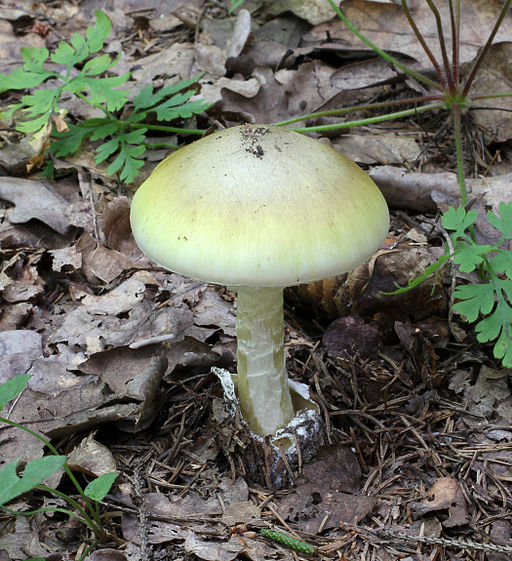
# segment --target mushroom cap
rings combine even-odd
[[[232,286],[289,286],[321,279],[348,271],[368,259],[387,235],[389,224],[388,208],[382,194],[369,176],[347,157],[319,141],[283,128],[252,124],[235,127],[214,133],[178,150],[160,163],[134,195],[131,210],[131,223],[135,240],[143,252],[164,268],[200,280]]]

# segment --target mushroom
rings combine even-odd
[[[289,286],[314,281],[346,272],[368,259],[387,235],[389,224],[387,205],[377,186],[353,161],[322,142],[286,129],[271,126],[248,124],[216,132],[176,151],[159,164],[135,194],[131,208],[131,224],[135,240],[144,253],[164,268],[197,279],[234,288],[237,293],[237,391],[242,414],[252,431],[261,436],[272,435],[289,423],[296,413],[291,399],[284,354],[283,288]]]

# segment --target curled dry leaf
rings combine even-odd
[[[427,513],[442,511],[448,511],[448,517],[442,523],[444,527],[449,528],[462,526],[468,523],[470,519],[467,504],[459,483],[456,479],[448,477],[441,477],[435,481],[428,494],[425,500],[420,503],[411,503],[411,509],[417,516],[421,516]]]

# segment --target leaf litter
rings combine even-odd
[[[447,316],[453,274],[447,270],[410,293],[388,297],[379,294],[405,284],[437,258],[444,238],[433,216],[457,199],[456,179],[436,125],[417,119],[395,125],[369,127],[323,139],[368,167],[395,212],[389,239],[373,260],[343,277],[288,290],[289,365],[293,377],[309,384],[323,413],[326,441],[312,461],[289,466],[287,484],[281,490],[269,487],[265,450],[254,448],[242,421],[227,414],[212,366],[234,368],[233,294],[158,269],[141,254],[129,234],[129,197],[85,149],[55,167],[73,172],[54,183],[24,171],[34,149],[13,150],[13,142],[23,142],[15,132],[0,131],[0,163],[6,175],[0,177],[1,298],[0,383],[19,373],[33,374],[27,390],[8,409],[9,417],[47,435],[68,455],[70,466],[85,478],[115,468],[122,474],[116,491],[101,506],[110,517],[108,542],[86,558],[97,561],[158,558],[221,560],[297,559],[297,554],[255,533],[260,528],[277,529],[317,546],[319,557],[370,560],[458,558],[462,552],[499,561],[510,554],[512,403],[509,371],[493,367],[483,347],[475,342],[458,316]],[[224,124],[278,121],[325,108],[408,95],[418,87],[379,61],[333,18],[327,2],[247,2],[232,18],[220,3],[147,3],[144,8],[121,1],[108,13],[116,28],[106,51],[121,54],[121,62],[110,70],[119,76],[131,69],[138,86],[162,87],[204,72],[197,97],[214,103],[210,115]],[[40,47],[86,29],[94,15],[93,3],[43,3],[37,9],[22,1],[19,9],[0,7],[0,57],[11,69],[20,62],[18,43]],[[510,199],[509,120],[506,111],[481,110],[477,113],[473,157],[481,176],[468,182],[481,210]],[[0,553],[2,560],[73,553],[88,539],[79,527],[64,536],[65,518],[42,516],[2,518]],[[429,62],[410,35],[395,32],[404,27],[397,4],[359,1],[347,2],[347,15],[377,44],[411,60],[416,69],[428,69]],[[494,21],[493,3],[466,2],[462,63],[471,62]],[[480,89],[511,89],[505,55],[512,19],[505,17],[501,38],[477,82]],[[42,457],[41,443],[9,427],[0,428],[0,461]],[[412,2],[420,28],[434,30],[422,2]],[[491,167],[489,142],[502,143]],[[148,168],[164,154],[148,151]],[[90,118],[71,105],[63,105],[77,117]]]

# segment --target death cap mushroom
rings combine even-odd
[[[387,235],[389,218],[386,202],[374,182],[350,159],[319,141],[286,129],[264,125],[242,125],[214,133],[177,151],[160,163],[134,196],[131,213],[131,223],[135,238],[141,249],[157,263],[165,268],[196,279],[232,286],[288,286],[320,279],[346,272],[369,258]]]

